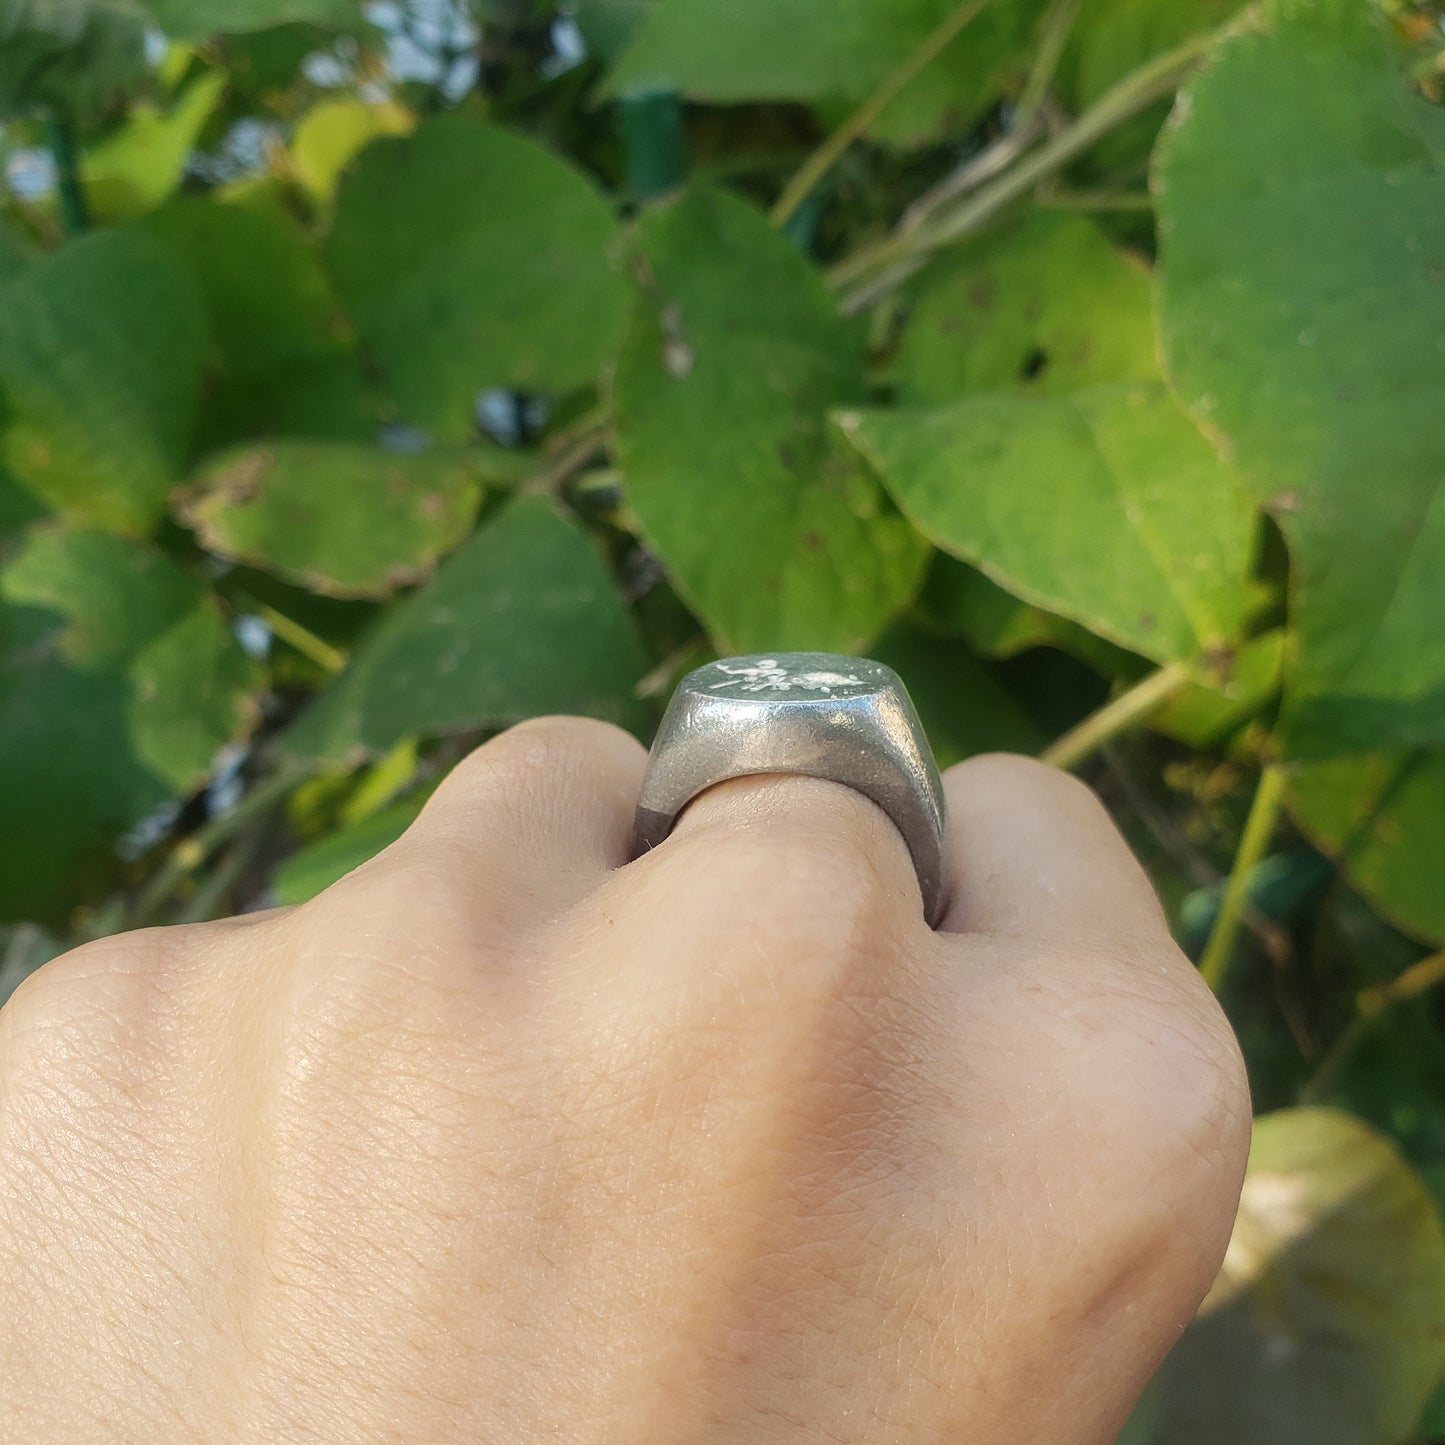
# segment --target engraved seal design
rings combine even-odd
[[[830,697],[835,689],[863,685],[863,679],[855,675],[823,670],[789,670],[774,658],[763,658],[757,662],[733,667],[722,661],[714,665],[737,681],[724,681],[711,684],[709,689],[731,688],[750,693],[799,691],[819,693]]]

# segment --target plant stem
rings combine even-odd
[[[283,764],[276,772],[258,782],[231,811],[209,821],[190,837],[182,840],[173,847],[165,862],[148,883],[130,911],[125,924],[127,929],[145,926],[158,920],[181,887],[218,849],[287,796],[289,792],[314,771],[311,766]]]
[[[1040,756],[1043,761],[1065,770],[1072,769],[1101,746],[1152,712],[1190,680],[1191,674],[1188,664],[1173,662],[1162,667],[1107,703],[1052,743]]]
[[[523,495],[554,496],[575,475],[584,469],[606,446],[611,435],[613,420],[605,406],[599,405],[552,439],[549,449],[549,460],[523,483],[520,490]]]
[[[988,4],[990,0],[965,0],[882,80],[875,90],[807,160],[787,185],[769,215],[773,224],[782,227],[851,144],[869,129],[881,113],[929,63],[933,61]]]
[[[1235,23],[1197,37],[1141,66],[1112,87],[1081,116],[956,207],[947,208],[908,231],[857,251],[833,268],[828,279],[843,292],[844,311],[857,312],[915,273],[935,250],[976,232],[1045,177],[1054,174],[1110,131],[1171,92],[1221,36],[1233,28]]]
[[[1306,1104],[1319,1099],[1332,1083],[1339,1070],[1383,1013],[1396,1004],[1445,982],[1445,949],[1423,959],[1405,970],[1388,983],[1362,991],[1357,997],[1355,1017],[1323,1057],[1299,1093],[1299,1103]]]
[[[1247,903],[1250,874],[1263,857],[1275,829],[1283,799],[1287,776],[1283,765],[1271,763],[1265,766],[1256,789],[1240,842],[1220,904],[1219,912],[1200,962],[1200,971],[1207,984],[1218,994],[1225,979]]]
[[[1031,122],[1038,114],[1061,61],[1065,45],[1081,7],[1082,0],[1055,0],[1042,20],[1040,45],[1019,98],[1018,115],[1022,122]]]
[[[268,625],[274,634],[326,672],[335,675],[345,666],[345,655],[299,623],[268,604],[249,598],[245,605]]]
[[[52,116],[45,123],[46,139],[56,166],[58,207],[64,233],[68,236],[77,236],[90,228],[91,216],[80,173],[78,149],[73,125],[66,117]]]

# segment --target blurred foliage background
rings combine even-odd
[[[1082,773],[1112,806],[1243,1039],[1261,1116],[1239,1223],[1221,1280],[1128,1428],[1133,1445],[1374,1445],[1445,1440],[1445,1012],[1445,288],[1445,37],[1438,5],[1387,0],[647,0],[0,0],[0,989],[85,937],[307,898],[399,834],[447,766],[491,731],[544,710],[614,718],[646,738],[675,679],[715,653],[795,647],[869,651],[904,674],[944,765],[984,748],[1035,752]]]

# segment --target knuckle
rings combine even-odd
[[[203,928],[153,928],[95,941],[50,961],[22,982],[0,1013],[0,1112],[25,1102],[46,1112],[71,1108],[74,1098],[135,1106],[166,1090],[177,1063],[178,1023],[185,1013],[183,966]]]
[[[1032,797],[1043,806],[1094,811],[1107,815],[1107,810],[1096,791],[1086,782],[1074,774],[1022,754],[994,752],[974,756],[949,771],[962,776],[971,773],[991,774],[1015,791]]]
[[[596,758],[620,747],[638,753],[641,746],[620,728],[598,720],[564,715],[547,715],[518,724],[487,741],[462,759],[438,788],[437,795],[448,798],[456,796],[468,797],[535,785],[538,780],[559,776],[565,779],[580,777],[588,770]]]

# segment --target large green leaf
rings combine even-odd
[[[1445,853],[1445,751],[1419,750],[1322,761],[1298,767],[1291,773],[1290,802],[1296,820],[1326,852],[1340,859],[1350,880],[1381,911],[1406,930],[1430,941],[1445,943],[1445,878],[1441,875]]]
[[[430,583],[388,612],[358,646],[345,672],[287,734],[286,746],[295,755],[345,762],[385,751],[402,738],[503,726],[539,713],[558,711],[582,713],[636,726],[643,718],[631,690],[647,667],[633,624],[593,543],[545,499],[530,497],[517,501],[444,562]]]
[[[1315,755],[1445,739],[1445,407],[1445,351],[1445,114],[1409,92],[1395,68],[1371,6],[1348,0],[1277,0],[1265,9],[1262,28],[1222,45],[1215,63],[1187,89],[1157,157],[1154,179],[1162,226],[1162,327],[1168,367],[1182,397],[1236,460],[1258,497],[1278,514],[1293,556],[1298,657],[1289,679],[1287,741],[1298,754]]]
[[[451,439],[469,433],[477,392],[494,385],[555,394],[594,382],[616,348],[627,298],[617,250],[617,225],[608,205],[589,180],[534,142],[471,119],[446,117],[425,122],[411,137],[382,139],[367,147],[342,181],[329,253],[359,333],[383,372],[404,420]]]
[[[619,448],[628,500],[644,536],[719,647],[740,652],[791,646],[852,650],[874,636],[917,586],[925,554],[920,541],[888,507],[874,476],[827,431],[826,411],[863,395],[862,336],[840,316],[818,273],[753,207],[719,190],[697,190],[642,217],[637,240],[641,287],[614,383]]]
[[[862,101],[958,7],[959,0],[806,0],[662,0],[643,16],[607,84],[613,94],[669,88],[708,101],[797,100],[852,103]],[[968,129],[1022,71],[1041,0],[995,0],[883,110],[872,132],[899,143],[916,142],[940,130],[957,132]]]
[[[200,443],[209,448],[257,436],[294,436],[357,440],[374,433],[359,363],[346,335],[337,300],[315,252],[294,223],[280,212],[195,198],[177,201],[139,222],[171,250],[172,264],[195,275],[205,307],[211,338],[208,382],[199,425]]]
[[[86,122],[115,107],[128,89],[143,77],[145,17],[138,5],[122,0],[0,0],[0,118],[46,110]]]
[[[205,322],[194,283],[152,238],[132,232],[100,232],[68,245],[46,262],[32,267],[0,292],[0,457],[18,479],[58,511],[120,532],[143,533],[158,520],[168,490],[183,470],[189,448],[201,382]]]
[[[900,399],[923,404],[946,403],[970,392],[1019,386],[1024,390],[1052,396],[1103,380],[1150,379],[1159,376],[1150,277],[1145,265],[1115,248],[1092,222],[1068,212],[1033,210],[1015,224],[990,233],[926,275],[898,353],[897,380]]]
[[[187,793],[205,777],[219,748],[245,732],[254,720],[253,672],[204,585],[154,550],[99,533],[40,525],[0,572],[0,917],[51,919],[102,876],[116,838],[159,804]]]
[[[207,466],[180,505],[181,515],[211,551],[269,569],[320,594],[347,597],[384,596],[428,574],[440,555],[456,546],[469,531],[483,492],[477,459],[467,452],[388,452],[360,445],[282,442],[224,454]]]
[[[1163,1445],[1390,1445],[1404,1438],[1445,1365],[1445,1238],[1438,1213],[1425,1187],[1387,1139],[1348,1114],[1326,1109],[1296,1109],[1258,1119],[1240,1209],[1223,1271],[1200,1313],[1166,1363],[1153,1396],[1153,1440]]]
[[[356,7],[351,0],[144,0],[145,5],[159,27],[168,35],[176,39],[201,40],[219,34],[231,34],[261,29],[290,22],[303,21],[342,28],[354,25]]]
[[[1254,513],[1236,478],[1156,383],[1103,383],[1057,399],[988,392],[939,409],[853,412],[841,417],[842,427],[877,468],[908,517],[939,547],[970,562],[1023,599],[1072,618],[1110,640],[1160,661],[1193,658],[1229,643],[1237,634],[1248,606],[1247,585],[1255,528]]]

